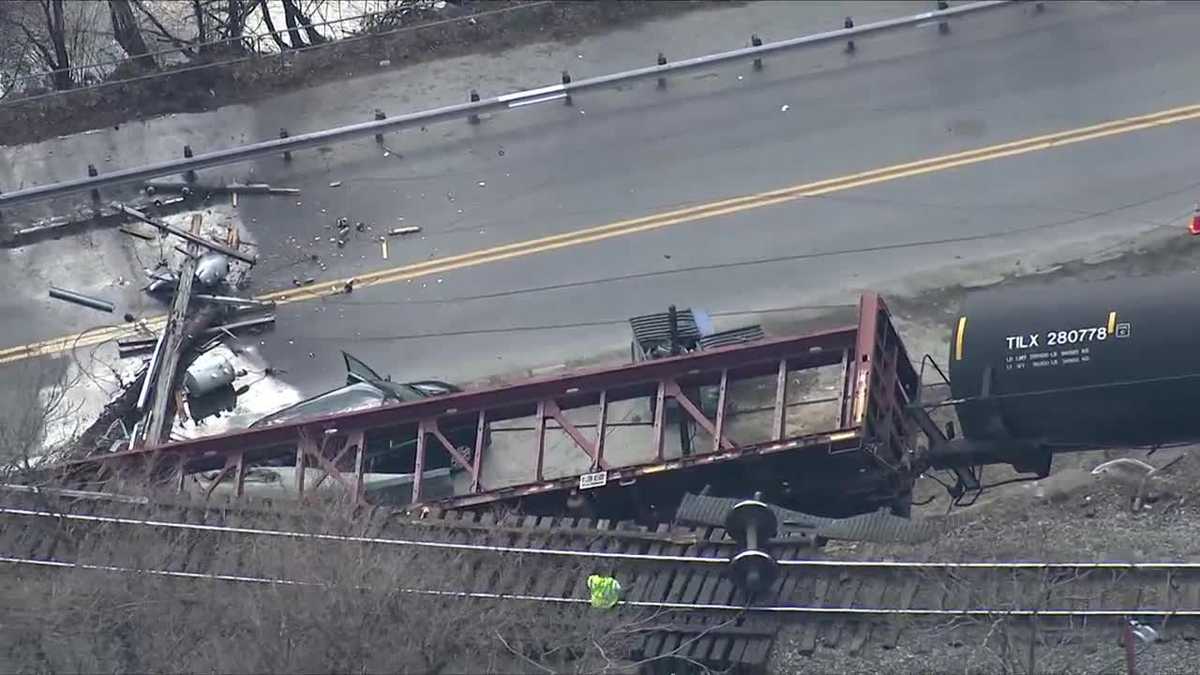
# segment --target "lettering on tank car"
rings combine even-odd
[[[1086,363],[1091,361],[1090,348],[1084,347],[1058,351],[1054,350],[1007,356],[1005,360],[1005,370],[1022,370],[1026,368],[1039,368]]]
[[[1035,333],[1010,336],[1006,336],[1006,346],[1009,351],[1023,350],[1044,347],[1050,347],[1083,344],[1107,340],[1112,334],[1106,326],[1045,331],[1045,333]],[[1130,332],[1128,322],[1118,325],[1117,337],[1127,337]]]

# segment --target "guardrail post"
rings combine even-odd
[[[571,76],[567,70],[563,70],[561,77],[561,82],[564,87],[571,83]],[[564,104],[569,106],[572,105],[572,99],[570,94],[566,93],[564,100]]]
[[[760,47],[763,43],[760,37],[756,34],[752,34],[750,41],[751,47]],[[763,62],[761,58],[755,58],[753,61],[753,68],[757,71],[763,69]]]
[[[380,109],[374,109],[374,121],[383,121],[386,117],[385,113]],[[378,132],[375,136],[375,140],[377,144],[383,144],[383,134]]]
[[[948,20],[942,17],[939,21],[938,26],[939,33],[946,34],[950,31]],[[949,3],[945,0],[937,0],[936,6],[938,11],[943,11],[949,8]]]
[[[469,101],[472,103],[476,103],[480,101],[480,97],[478,93],[475,89],[471,89],[469,93]],[[481,121],[479,115],[472,113],[469,117],[469,123],[473,124],[477,124]]]
[[[845,51],[852,54],[855,50],[855,43],[853,39],[849,39],[846,44]],[[846,29],[850,29],[854,27],[853,17],[847,16],[844,21],[843,26]]]
[[[663,52],[659,52],[657,56],[657,66],[664,66],[667,64],[667,60]],[[666,78],[661,76],[657,80],[657,84],[658,88],[662,89],[666,89]]]
[[[94,187],[90,192],[92,201],[98,203],[101,199],[100,190]],[[87,167],[87,173],[89,177],[94,177],[98,176],[98,172],[94,164],[89,163]]]
[[[281,128],[279,132],[279,139],[285,139],[289,137],[289,134],[286,128]],[[292,153],[286,149],[282,154],[283,161],[291,161],[292,157]]]
[[[184,177],[187,182],[195,182],[197,178],[196,172],[190,169],[184,172]],[[190,146],[185,144],[183,151],[183,155],[185,159],[189,159],[193,157],[193,152]]]

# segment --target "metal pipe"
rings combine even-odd
[[[204,333],[204,335],[213,335],[228,332],[234,330],[259,326],[270,324],[275,322],[275,314],[269,315],[221,325],[209,328]]]
[[[1014,0],[986,0],[956,7],[820,33],[658,65],[502,95],[473,102],[445,106],[403,115],[278,139],[122,170],[95,177],[77,179],[0,194],[0,208],[15,206],[104,187],[144,181],[182,172],[232,164],[279,153],[288,152],[485,113],[496,112],[537,102],[556,100],[584,91],[619,86],[635,80],[661,77],[741,60],[758,58],[771,53],[837,41],[895,28],[914,26],[931,20],[955,17],[1011,4]]]
[[[141,391],[138,398],[137,407],[137,411],[143,411],[145,408],[150,389],[153,383],[167,333],[165,329],[160,334],[155,346],[153,354],[147,370]]]
[[[270,301],[264,301],[252,299],[227,296],[200,294],[192,296],[199,300],[221,304],[225,304],[242,306],[265,307],[274,307],[276,302]]]
[[[63,300],[79,305],[110,313],[114,312],[114,305],[104,300],[88,296],[69,290],[51,286],[49,289],[49,296],[52,298]]]

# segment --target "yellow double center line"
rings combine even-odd
[[[354,276],[355,289],[391,283],[527,256],[787,202],[970,165],[1196,119],[1200,119],[1200,103],[1148,114],[895,165],[825,180],[801,184],[770,191],[728,199],[583,229]],[[59,353],[77,346],[89,346],[135,334],[138,329],[127,325],[108,327],[0,350],[0,365],[34,357]],[[340,292],[348,278],[268,293],[257,298],[283,304],[321,298]],[[147,320],[146,325],[153,330],[161,329],[166,317],[160,316]]]

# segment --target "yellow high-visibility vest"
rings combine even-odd
[[[594,574],[588,577],[587,584],[591,597],[591,603],[593,607],[606,609],[611,608],[619,602],[621,589],[619,582],[613,577]]]

